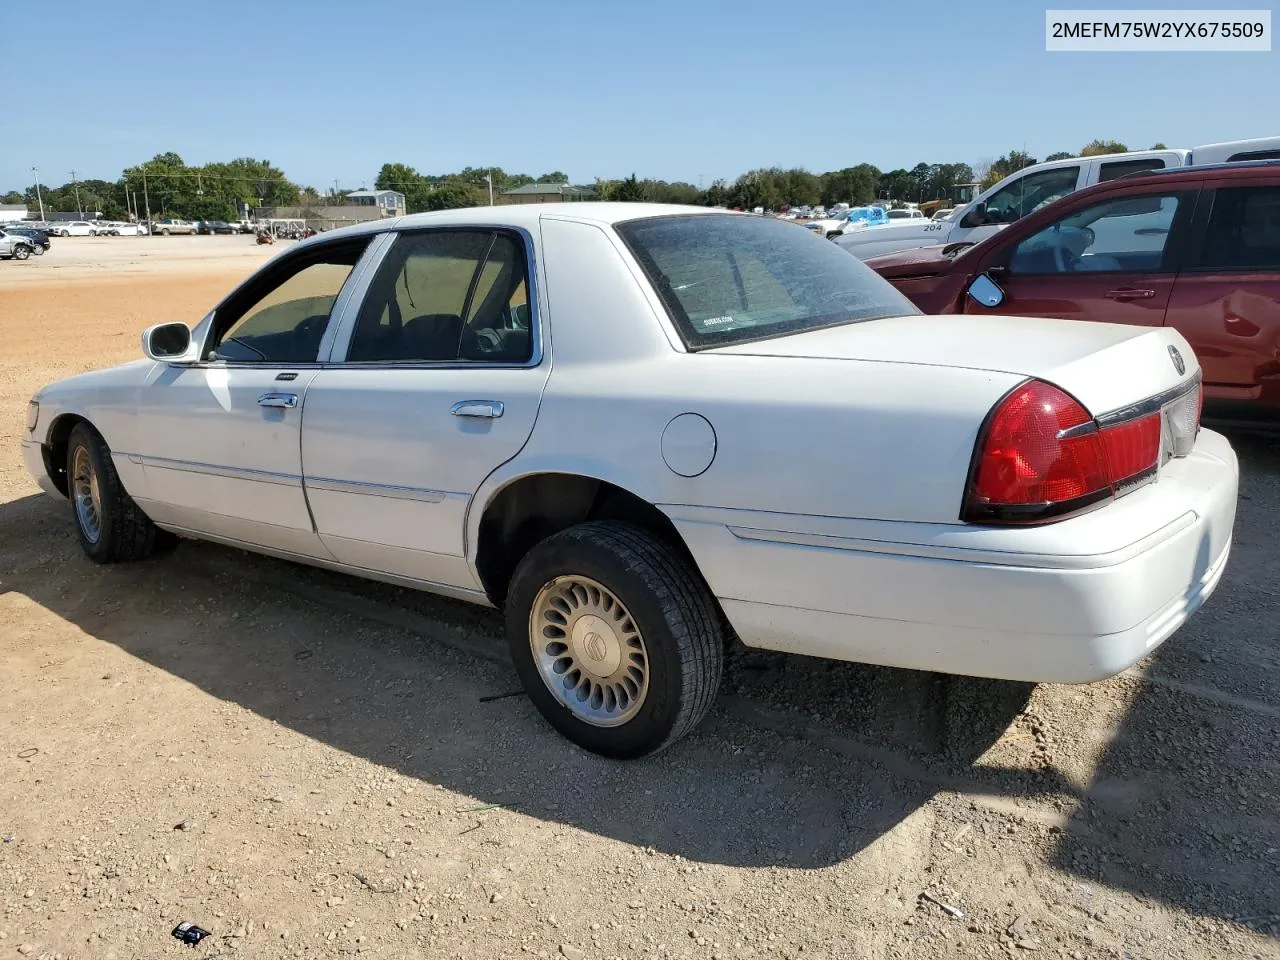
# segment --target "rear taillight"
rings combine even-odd
[[[1059,518],[1110,498],[1133,483],[1151,475],[1158,467],[1161,443],[1161,415],[1160,411],[1100,428],[1088,411],[1070,395],[1046,382],[1031,380],[1012,391],[993,412],[979,436],[961,519],[972,523],[1036,523]]]

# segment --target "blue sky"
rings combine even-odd
[[[576,182],[630,174],[707,183],[760,166],[803,166],[818,173],[866,161],[886,170],[919,162],[971,162],[1025,147],[1036,158],[1104,136],[1144,148],[1157,141],[1184,147],[1218,140],[1280,134],[1274,91],[1280,89],[1280,43],[1272,53],[1046,53],[1043,4],[1018,1],[969,4],[924,0],[907,3],[652,0],[642,3],[486,0],[478,4],[316,0],[181,0],[59,0],[55,4],[0,0],[6,45],[19,40],[26,48],[5,58],[11,75],[32,63],[32,83],[10,84],[0,114],[0,192],[29,185],[36,164],[43,182],[58,184],[70,177],[116,179],[125,166],[172,149],[192,164],[247,155],[271,160],[297,182],[318,187],[370,184],[383,161],[405,162],[426,173],[493,164],[532,175],[562,169]],[[1109,1],[1080,8],[1156,6]]]

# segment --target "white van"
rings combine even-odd
[[[996,183],[946,220],[912,219],[894,221],[873,231],[862,231],[837,237],[834,241],[861,259],[924,246],[964,241],[975,243],[1050,202],[1088,186],[1144,170],[1200,164],[1254,160],[1280,159],[1280,136],[1205,145],[1188,149],[1155,150],[1064,159],[1026,167]]]

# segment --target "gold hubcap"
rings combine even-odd
[[[532,608],[529,629],[531,649],[542,680],[556,699],[578,718],[591,725],[606,727],[622,725],[634,717],[644,702],[649,683],[647,652],[642,635],[626,607],[610,590],[594,580],[579,576],[561,576],[549,582],[539,591]]]

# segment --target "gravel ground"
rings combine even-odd
[[[190,541],[161,561],[101,569],[80,556],[67,506],[39,495],[18,462],[17,443],[26,397],[50,378],[135,357],[140,328],[159,319],[195,319],[267,254],[217,238],[106,238],[92,246],[114,252],[153,242],[157,253],[103,267],[88,243],[59,241],[49,256],[0,269],[0,957],[275,957],[862,958],[1007,956],[1154,958],[1280,957],[1280,662],[1275,629],[1280,443],[1234,436],[1245,469],[1233,560],[1212,602],[1152,658],[1107,683],[1076,687],[989,682],[735,650],[715,712],[697,733],[654,761],[619,765],[575,750],[543,724],[521,694],[501,645],[497,615],[481,609]],[[193,953],[169,935],[185,919],[212,932]],[[197,263],[187,255],[196,242],[231,251]]]

